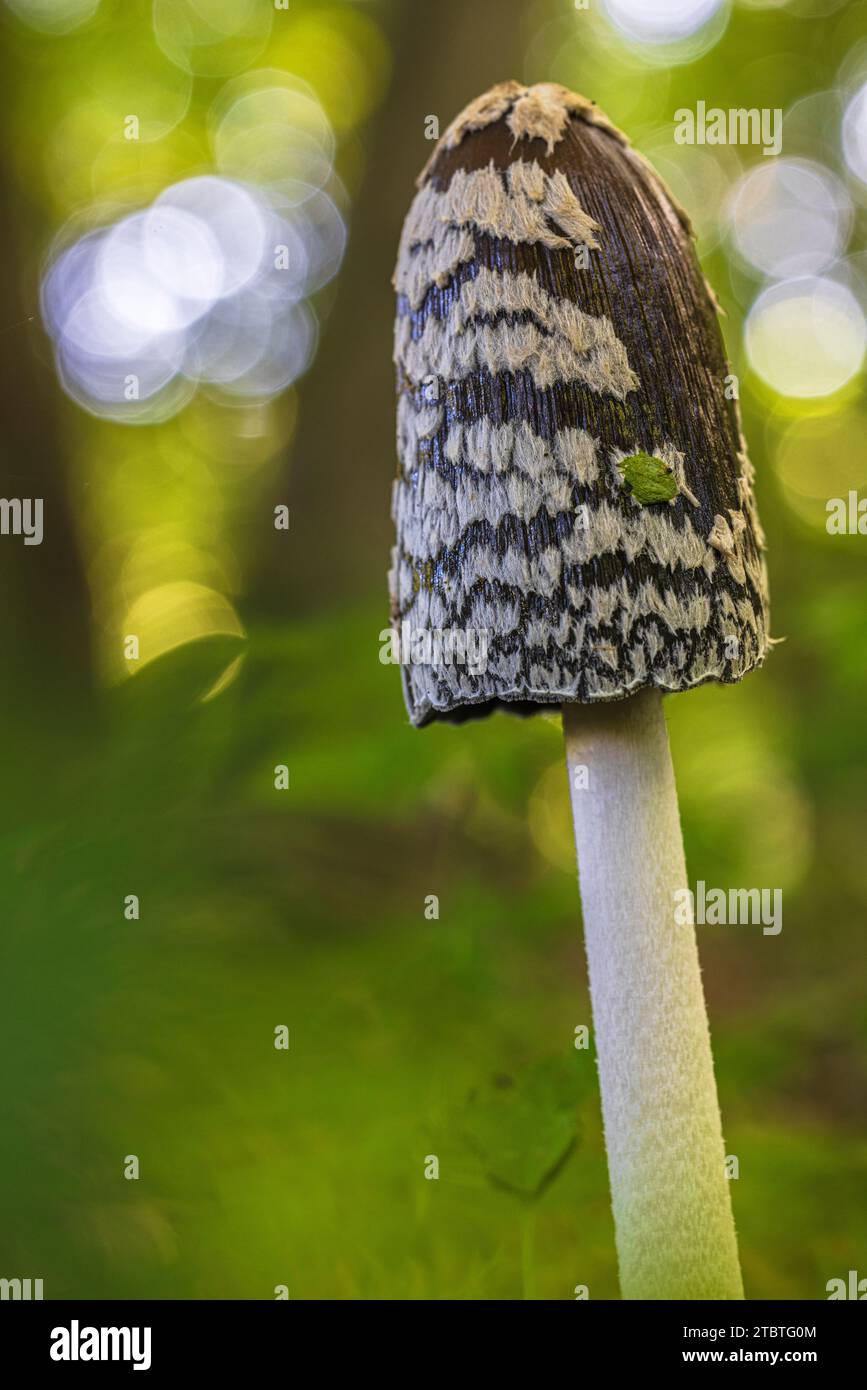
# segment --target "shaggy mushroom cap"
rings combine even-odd
[[[508,81],[471,103],[445,132],[424,172],[404,226],[395,276],[399,467],[392,503],[397,535],[389,586],[410,721],[462,720],[504,707],[522,715],[560,703],[617,700],[647,686],[675,692],[707,681],[734,682],[763,661],[769,645],[766,568],[748,458],[712,294],[699,267],[688,218],[648,163],[590,101],[552,83],[529,87]]]

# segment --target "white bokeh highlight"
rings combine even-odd
[[[240,177],[290,194],[295,190],[294,202],[306,195],[305,191],[325,187],[333,170],[335,141],[331,126],[318,100],[307,84],[280,71],[268,69],[253,72],[227,85],[212,111],[212,139],[216,167],[229,177]]]
[[[768,277],[780,279],[819,274],[830,267],[845,251],[853,220],[853,204],[842,182],[818,162],[800,159],[777,159],[757,164],[739,180],[729,200],[728,213],[732,243],[743,261]]]
[[[867,326],[859,303],[848,288],[826,277],[808,277],[772,284],[760,294],[749,312],[745,327],[745,346],[752,370],[781,396],[809,399],[827,396],[841,389],[861,371],[867,346]]]
[[[849,170],[863,183],[867,185],[867,83],[865,83],[849,102],[844,113],[842,125],[842,141],[844,157]]]
[[[265,250],[267,230],[267,215],[263,204],[241,184],[224,178],[205,176],[175,184],[160,194],[154,204],[151,215],[153,223],[157,223],[161,213],[183,214],[209,232],[216,247],[220,268],[220,283],[213,300],[236,291],[252,280],[261,267]],[[161,256],[163,264],[169,266],[163,249]]]
[[[335,142],[323,110],[309,91],[289,77],[281,84],[271,72],[246,78],[240,92],[232,82],[216,132],[230,130],[230,145],[242,136],[252,158],[256,139],[269,158],[252,164],[260,172],[275,175],[255,182],[222,172],[185,179],[165,188],[150,206],[76,238],[51,258],[42,283],[42,315],[54,344],[59,375],[65,390],[90,413],[129,423],[148,423],[178,411],[199,387],[229,403],[269,400],[305,373],[317,349],[318,323],[309,299],[337,273],[345,251],[346,221],[325,184],[337,188],[332,169]],[[270,158],[275,149],[287,150],[285,130],[276,146],[268,115],[298,123],[289,129],[290,143],[297,135],[300,163]],[[315,183],[297,176],[315,174]]]
[[[653,43],[675,43],[692,35],[702,28],[723,7],[723,0],[603,0],[605,11],[618,29],[633,41]]]

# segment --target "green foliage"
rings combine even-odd
[[[488,1179],[524,1198],[537,1198],[556,1176],[578,1143],[577,1109],[580,1101],[586,1097],[588,1068],[573,1057],[567,1060],[555,1057],[539,1060],[514,1077],[501,1073],[471,1093],[466,1102],[453,1116],[454,1131]]]
[[[5,1268],[39,1268],[50,1296],[267,1297],[277,1282],[309,1298],[571,1298],[577,1262],[593,1297],[617,1297],[616,1269],[594,1055],[571,1048],[575,1022],[590,1021],[574,868],[548,860],[531,834],[530,805],[563,753],[556,723],[497,718],[469,729],[410,730],[402,716],[398,672],[377,662],[377,607],[276,629],[251,626],[239,678],[213,701],[200,701],[238,645],[205,644],[165,656],[110,696],[97,726],[56,743],[40,795],[7,808],[0,1002],[0,1075],[8,1140],[0,1152],[0,1252]],[[742,1167],[733,1192],[750,1296],[817,1297],[867,1238],[856,1178],[864,1150],[854,1125],[867,1100],[854,903],[864,880],[841,855],[822,858],[787,891],[783,934],[767,940],[743,927],[705,928],[700,940],[728,1145]],[[681,695],[668,704],[692,872],[710,883],[753,882],[764,868],[753,847],[771,813],[787,816],[778,779],[796,787],[813,712],[777,680],[774,664],[739,687]],[[30,738],[15,738],[22,711],[7,714],[7,783],[28,786]],[[125,893],[141,895],[141,920],[122,919]],[[353,690],[354,717],[331,695],[342,679]],[[123,1181],[122,1157],[139,1154],[142,1179]],[[289,1053],[272,1048],[275,1024],[290,1028]],[[275,763],[290,766],[289,791],[273,789]],[[440,1180],[424,1180],[425,1154],[439,1155]],[[424,897],[439,895],[440,920],[424,918]],[[840,787],[830,766],[809,793]]]

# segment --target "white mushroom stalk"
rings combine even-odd
[[[622,1293],[626,1299],[741,1299],[743,1295],[707,1019],[694,925],[676,922],[677,893],[688,887],[676,791],[661,697],[657,691],[645,691],[622,702],[562,707],[579,872],[584,929]]]

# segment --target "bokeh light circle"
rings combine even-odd
[[[640,42],[657,43],[675,43],[694,34],[705,26],[723,6],[723,0],[603,0],[605,11],[615,26],[630,39]]]
[[[302,302],[268,318],[268,336],[261,345],[257,360],[225,384],[224,390],[230,397],[239,397],[245,400],[271,398],[287,388],[308,370],[315,354],[318,337],[318,326],[314,315],[308,305]]]
[[[812,277],[777,283],[764,290],[751,308],[745,327],[745,345],[751,367],[765,383],[782,396],[807,399],[827,396],[845,386],[862,367],[867,339],[864,314],[851,290],[827,278]]]
[[[89,45],[87,65],[87,91],[104,111],[106,137],[119,134],[127,146],[160,140],[183,121],[189,110],[193,87],[193,77],[170,62],[148,33],[134,33],[135,53],[134,62],[118,62],[118,49],[125,37],[103,25]]]
[[[296,205],[282,205],[280,199],[275,200],[283,215],[296,230],[306,248],[307,258],[305,293],[312,294],[331,280],[339,269],[345,250],[348,232],[345,220],[333,198],[323,190],[314,190]]]
[[[273,0],[171,0],[153,0],[153,29],[158,44],[173,63],[192,74],[205,77],[228,76],[242,71],[253,63],[265,47],[270,36],[274,13]]]
[[[849,102],[844,113],[842,127],[842,136],[843,152],[848,168],[861,182],[867,184],[867,83],[865,83]]]
[[[268,401],[308,370],[317,346],[317,318],[305,300],[335,275],[345,250],[346,224],[333,199],[321,189],[306,187],[303,196],[289,198],[210,174],[181,181],[163,190],[150,207],[80,236],[52,257],[42,281],[42,314],[54,342],[59,375],[65,390],[88,411],[134,424],[166,418],[184,405],[200,384],[232,404]]]
[[[96,270],[96,291],[111,316],[141,333],[146,342],[162,334],[174,334],[185,326],[185,317],[176,295],[155,276],[145,248],[148,214],[137,214],[118,223],[106,236],[101,244]]]
[[[205,220],[178,207],[157,204],[144,215],[142,225],[142,245],[145,267],[149,275],[172,296],[188,323],[192,322],[220,296],[226,276],[226,262],[218,239]]]
[[[84,408],[133,423],[165,417],[165,409],[180,408],[199,387],[235,412],[255,410],[284,391],[309,368],[317,345],[319,319],[307,301],[337,274],[346,246],[345,193],[333,169],[336,141],[330,120],[312,87],[294,74],[275,67],[251,71],[224,83],[207,118],[218,172],[164,182],[149,207],[141,208],[142,168],[135,161],[133,182],[123,192],[138,210],[120,217],[117,196],[101,205],[113,222],[94,231],[88,229],[101,214],[98,204],[71,219],[64,246],[51,257],[42,282],[42,315],[52,336],[62,385]],[[243,20],[244,6],[215,7],[186,35],[190,43],[225,24],[227,32]],[[183,0],[202,18],[204,0]]]
[[[867,459],[862,446],[867,430],[867,419],[861,411],[853,409],[833,412],[798,420],[786,429],[771,452],[772,461],[787,503],[803,520],[824,530],[828,514],[827,503],[830,498],[847,499],[850,491],[862,492],[867,482]]]
[[[204,224],[210,231],[218,246],[223,262],[222,280],[218,294],[232,293],[253,278],[261,263],[265,247],[266,221],[262,205],[250,191],[237,182],[207,175],[177,183],[159,195],[154,204],[154,214],[167,210],[184,214]]]
[[[5,0],[6,5],[21,20],[41,32],[60,35],[66,34],[86,23],[96,13],[101,0]]]
[[[783,142],[787,157],[799,156],[814,160],[825,167],[836,166],[839,162],[840,131],[843,108],[840,90],[826,89],[810,92],[784,109],[782,128],[784,133]]]
[[[820,164],[803,159],[777,159],[756,165],[745,174],[731,194],[728,210],[732,237],[736,250],[746,262],[764,274],[776,278],[789,278],[817,274],[828,268],[845,250],[853,218],[852,203],[842,182]]]

